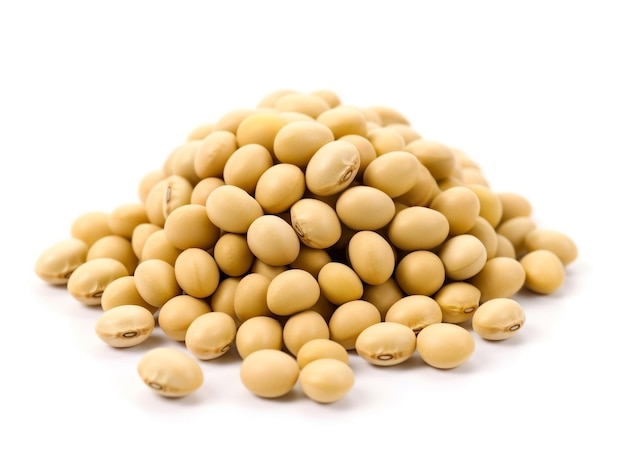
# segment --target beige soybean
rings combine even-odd
[[[324,145],[334,140],[333,134],[330,128],[322,123],[314,121],[296,121],[287,124],[278,131],[275,138],[273,146],[275,155],[277,160],[282,163],[293,164],[300,168],[304,169],[307,165],[314,154]]]
[[[200,179],[195,170],[195,158],[197,150],[202,142],[201,138],[194,140],[188,140],[173,150],[170,156],[171,160],[171,168],[172,174],[182,176],[194,186]]]
[[[224,180],[218,177],[207,177],[207,178],[200,180],[193,188],[190,199],[190,203],[195,204],[206,205],[206,201],[211,192],[216,188],[220,186],[225,184]]]
[[[176,260],[183,250],[176,247],[170,242],[164,229],[158,229],[147,236],[142,249],[140,261],[144,261],[152,259],[159,259],[164,261],[173,266]]]
[[[329,358],[315,360],[309,363],[301,370],[299,378],[301,387],[304,394],[309,398],[319,403],[326,404],[333,403],[339,400],[347,394],[352,388],[354,384],[354,374],[349,365],[338,360]]]
[[[212,311],[210,306],[206,301],[184,294],[180,294],[171,298],[161,306],[158,315],[158,324],[162,331],[171,339],[177,341],[184,341],[187,330],[192,322],[201,315]]]
[[[260,176],[256,186],[254,196],[265,212],[271,214],[276,214],[286,211],[305,194],[305,176],[303,171],[295,165],[284,163],[278,163],[269,168]]]
[[[412,295],[431,295],[441,288],[444,283],[446,275],[445,267],[439,256],[431,251],[423,250],[419,250],[410,252],[400,259],[395,270],[395,279],[399,286],[405,294]]]
[[[443,316],[441,307],[431,296],[421,295],[409,295],[401,298],[394,302],[388,309],[384,317],[384,321],[399,323],[408,326],[416,335],[427,325],[442,322]]]
[[[121,305],[131,305],[140,306],[148,310],[153,313],[158,309],[151,305],[144,300],[139,293],[136,286],[134,275],[128,275],[114,280],[109,283],[104,290],[101,297],[101,305],[103,310],[106,311]]]
[[[335,207],[336,213],[343,224],[354,230],[377,230],[384,227],[394,218],[395,212],[395,205],[393,199],[383,191],[376,188],[364,185],[359,185],[349,188],[343,191],[337,200]]]
[[[181,289],[176,280],[174,267],[170,264],[160,259],[149,259],[139,263],[134,273],[136,288],[140,295],[146,302],[155,307],[162,307],[168,300],[181,293]]]
[[[125,266],[120,261],[110,258],[98,258],[86,262],[77,267],[70,275],[67,282],[67,289],[71,296],[80,302],[86,305],[101,305],[101,296],[108,285],[113,281],[121,277],[128,276],[129,274]]]
[[[110,346],[119,348],[135,346],[146,340],[151,334],[155,326],[155,322],[152,312],[142,306],[132,305],[120,305],[107,310],[96,320],[95,327],[95,332],[100,339]]]
[[[250,272],[260,274],[266,276],[270,281],[278,275],[291,267],[290,265],[281,265],[277,266],[268,264],[257,258],[254,261],[250,269]]]
[[[361,181],[365,170],[369,165],[377,156],[376,151],[370,141],[362,135],[351,134],[340,137],[338,141],[347,141],[353,144],[357,148],[359,155],[359,166],[355,180]]]
[[[395,254],[391,245],[379,234],[375,232],[366,230],[356,232],[351,238],[348,244],[348,256],[350,264],[355,272],[358,274],[362,281],[368,284],[374,285],[382,283],[389,279],[392,275],[395,267]]]
[[[155,232],[163,229],[162,227],[151,223],[141,223],[134,228],[131,238],[131,245],[136,256],[141,260],[143,249],[148,238],[151,234]]]
[[[461,326],[456,324],[446,323],[437,323],[424,327],[417,336],[416,343],[416,351],[425,363],[433,367],[440,369],[450,369],[458,367],[467,361],[471,356],[475,349],[475,342],[473,337],[469,331]]]
[[[226,130],[216,130],[204,137],[197,149],[194,159],[194,170],[199,179],[203,179],[209,177],[221,177],[227,161],[237,148],[237,140],[235,134]]]
[[[398,248],[403,250],[410,251],[425,249],[432,249],[438,246],[444,242],[448,236],[450,228],[448,220],[442,213],[427,207],[414,206],[402,209],[396,213],[388,228],[388,235],[391,242]]]
[[[341,105],[341,100],[337,93],[331,90],[327,89],[319,89],[312,92],[311,91],[311,95],[317,96],[321,98],[332,108],[336,107]]]
[[[118,260],[125,266],[128,273],[132,275],[139,261],[135,254],[130,240],[124,237],[115,235],[104,236],[93,243],[90,247],[87,253],[86,260],[88,261],[99,258],[110,258]]]
[[[364,300],[353,300],[345,303],[337,307],[331,316],[329,321],[330,339],[342,345],[345,349],[350,350],[355,349],[356,340],[359,334],[367,327],[382,321],[381,315],[378,309],[371,303]]]
[[[102,237],[113,234],[109,226],[109,214],[104,212],[96,211],[91,211],[80,215],[73,221],[70,227],[70,233],[72,238],[82,240],[89,246]]]
[[[203,249],[197,248],[189,248],[180,253],[174,264],[174,271],[177,283],[185,293],[197,298],[207,298],[215,292],[220,280],[220,270],[213,256]]]
[[[526,276],[525,271],[521,263],[516,259],[509,257],[498,256],[487,261],[482,269],[474,276],[467,281],[473,285],[480,291],[480,302],[483,303],[488,300],[495,298],[501,298],[510,297],[517,293],[524,285]]]
[[[283,346],[282,325],[275,319],[268,316],[257,316],[244,321],[239,327],[236,334],[235,343],[238,353],[243,360],[251,353],[263,349],[271,349],[280,350]]]
[[[408,206],[429,206],[433,200],[441,191],[437,183],[437,182],[423,164],[419,163],[419,171],[413,186],[405,193],[395,198],[396,202],[404,204]]]
[[[349,355],[347,350],[340,344],[333,340],[322,338],[316,338],[308,341],[301,346],[297,353],[296,359],[298,364],[301,369],[306,365],[315,360],[320,359],[334,359],[349,365]]]
[[[372,144],[375,149],[378,156],[388,153],[400,151],[404,149],[406,144],[402,135],[397,131],[388,127],[374,127],[368,131],[367,138]]]
[[[273,108],[278,100],[282,97],[289,94],[295,93],[297,91],[290,89],[278,89],[266,95],[258,102],[257,107],[260,108]]]
[[[391,278],[381,284],[375,285],[364,284],[363,299],[374,305],[380,312],[382,319],[384,319],[388,311],[393,304],[403,298],[405,294],[393,277]]]
[[[305,171],[305,182],[307,187],[314,195],[325,196],[337,194],[348,187],[356,177],[360,162],[360,156],[358,150],[355,145],[347,141],[333,141],[324,145],[311,157]]]
[[[262,274],[256,273],[248,273],[240,281],[235,290],[233,304],[235,314],[240,321],[244,322],[249,319],[258,316],[270,316],[271,312],[267,303],[267,293],[270,282],[269,278]]]
[[[171,175],[159,182],[153,187],[148,195],[146,202],[146,211],[149,222],[163,227],[166,219],[173,210],[179,207],[190,203],[193,186],[188,180],[181,176],[175,175]]]
[[[521,216],[526,217],[530,217],[532,214],[532,205],[527,198],[517,193],[511,192],[501,192],[496,194],[500,200],[502,205],[502,214],[500,224],[510,219]]]
[[[488,260],[496,256],[498,249],[498,235],[494,227],[483,217],[479,216],[476,220],[474,225],[466,233],[476,237],[484,244]]]
[[[410,124],[407,118],[397,110],[391,107],[377,105],[365,109],[365,111],[369,111],[374,113],[378,119],[380,124],[384,126],[395,123]]]
[[[367,125],[365,117],[361,111],[355,107],[345,105],[341,105],[323,112],[317,117],[317,121],[323,124],[331,130],[335,140],[344,136],[349,135],[367,136]]]
[[[422,164],[427,168],[432,176],[437,180],[449,177],[452,173],[456,164],[456,159],[453,153],[448,146],[436,141],[425,139],[417,139],[407,144],[405,149],[417,157]]]
[[[494,257],[505,257],[516,258],[516,253],[515,248],[511,242],[508,238],[501,234],[496,233],[497,241],[497,247],[495,252]]]
[[[240,368],[240,378],[244,386],[251,392],[257,396],[264,398],[276,398],[284,396],[292,390],[298,381],[300,370],[294,357],[282,351],[275,349],[261,349],[251,353],[243,359]]]
[[[184,340],[186,348],[197,358],[203,360],[208,360],[217,358],[229,351],[235,340],[237,328],[235,322],[231,316],[225,313],[212,311],[201,315],[191,322],[186,332]]]
[[[249,249],[255,257],[270,265],[279,266],[290,264],[297,258],[300,247],[300,240],[294,228],[287,222],[277,215],[262,215],[254,220],[250,225],[246,235],[246,239]]]
[[[416,347],[416,336],[413,330],[404,324],[390,321],[386,321],[369,326],[362,331],[357,338],[355,343],[355,347],[357,354],[371,364],[381,366],[387,366],[396,365],[406,361],[414,354]]]
[[[312,198],[303,198],[292,205],[290,211],[290,216],[291,224],[302,243],[309,247],[320,249],[328,248],[335,244],[341,236],[342,230],[341,223],[334,208],[320,200]]]
[[[336,307],[337,306],[330,302],[327,298],[322,295],[321,294],[317,301],[309,310],[314,311],[322,315],[327,322],[329,321]]]
[[[139,198],[141,203],[145,204],[147,200],[148,195],[153,186],[162,180],[167,176],[163,169],[155,169],[155,170],[148,172],[140,179],[137,190],[137,194]]]
[[[362,281],[359,276],[349,265],[335,261],[331,261],[321,268],[317,277],[322,295],[332,303],[336,305],[340,305],[349,301],[356,300],[361,298],[364,290]]]
[[[250,194],[254,193],[258,180],[263,173],[273,165],[272,155],[266,148],[258,144],[250,144],[241,147],[234,151],[227,161],[223,171],[223,178],[226,185],[234,185],[244,190]]]
[[[267,304],[270,310],[274,314],[284,316],[291,315],[311,308],[319,298],[321,292],[317,280],[309,273],[301,269],[289,269],[280,273],[270,281],[267,292]]]
[[[217,241],[213,249],[213,257],[219,268],[225,274],[232,277],[241,276],[250,270],[255,258],[248,245],[246,235],[233,233],[223,233]]]
[[[457,235],[465,233],[473,227],[480,213],[480,202],[478,196],[473,191],[466,187],[456,186],[443,191],[434,198],[430,205],[431,208],[441,213],[447,218],[450,225],[450,235]]]
[[[512,244],[515,250],[516,257],[520,257],[524,253],[525,249],[524,240],[529,233],[537,228],[535,221],[529,216],[518,216],[503,221],[496,229],[497,233],[507,238]]]
[[[578,256],[578,250],[576,245],[570,237],[559,231],[541,228],[537,228],[526,234],[524,241],[524,247],[525,251],[530,252],[540,249],[545,249],[550,251],[557,255],[563,264],[567,265],[574,261]]]
[[[241,147],[248,144],[258,144],[264,146],[272,155],[275,149],[273,149],[275,138],[280,129],[287,124],[286,120],[275,113],[265,112],[260,112],[249,116],[240,122],[236,132],[237,145]]]
[[[66,285],[70,276],[76,268],[83,264],[86,260],[87,254],[89,247],[85,241],[75,238],[69,238],[54,243],[43,251],[36,260],[34,269],[36,274],[43,280],[49,284],[54,285]]]
[[[295,122],[301,122],[305,121],[310,122],[316,121],[310,116],[299,112],[293,111],[285,111],[283,112],[278,112],[277,115],[285,120],[287,124]]]
[[[413,141],[418,139],[422,139],[422,135],[415,130],[409,125],[404,123],[392,123],[384,127],[392,129],[398,132],[403,138],[405,143],[409,143]]]
[[[297,92],[291,92],[293,93],[286,94],[277,99],[274,107],[276,110],[288,112],[298,112],[309,116],[316,119],[321,113],[330,109],[329,104],[321,97],[316,95]]]
[[[316,339],[329,339],[330,333],[327,322],[321,314],[311,310],[307,310],[292,315],[288,318],[283,327],[283,344],[292,355],[296,356],[303,345],[309,341]]]
[[[559,257],[551,251],[544,249],[537,249],[526,254],[519,260],[525,272],[525,279],[524,286],[534,292],[542,294],[551,294],[560,288],[563,284],[565,280],[565,269]]]
[[[486,248],[478,238],[469,234],[462,234],[449,239],[439,248],[438,253],[439,257],[444,265],[446,277],[455,280],[465,280],[477,274],[484,266],[487,260],[487,255]]]
[[[209,298],[210,305],[214,311],[223,312],[229,314],[237,323],[238,321],[234,308],[235,294],[238,286],[241,280],[241,277],[226,277],[221,280],[214,293]]]
[[[223,131],[229,131],[234,134],[237,130],[241,122],[246,118],[261,111],[260,109],[252,108],[236,108],[225,113],[216,120],[214,126],[214,131],[222,130]]]
[[[468,320],[472,317],[479,305],[481,297],[481,291],[473,285],[465,282],[452,282],[443,286],[433,297],[441,309],[443,322],[459,324]]]
[[[213,131],[214,131],[215,127],[214,123],[204,123],[195,127],[191,130],[187,136],[187,141],[201,140]]]
[[[289,266],[292,268],[297,268],[305,270],[315,277],[317,278],[322,267],[331,262],[331,258],[327,250],[308,247],[303,245],[301,247],[297,257]]]
[[[418,160],[411,153],[400,150],[388,152],[381,154],[369,164],[363,175],[363,184],[379,189],[392,198],[398,197],[407,192],[414,186],[420,170],[420,166]]]
[[[161,347],[150,350],[142,356],[138,363],[137,370],[142,381],[156,393],[162,396],[175,398],[187,396],[197,390],[202,386],[204,379],[203,371],[196,360],[181,350],[168,347]]]
[[[223,231],[243,234],[247,232],[250,225],[254,220],[263,215],[263,210],[259,203],[249,194],[244,190],[233,185],[226,184],[213,190],[206,200],[206,211],[211,222]]]
[[[190,248],[196,248],[209,249],[213,247],[217,241],[220,235],[220,229],[209,219],[205,205],[195,204],[190,203],[179,207],[172,211],[165,222],[164,227],[165,235],[172,245],[179,249],[184,250]]]
[[[472,328],[481,338],[489,340],[502,340],[510,338],[518,332],[524,324],[526,319],[524,311],[518,302],[509,298],[494,298],[483,303],[476,311],[472,319]]]
[[[500,222],[503,212],[502,202],[496,193],[484,185],[474,184],[466,184],[466,187],[473,191],[479,199],[480,203],[480,210],[479,215],[487,220],[491,226],[495,228]]]
[[[140,224],[149,223],[144,203],[127,203],[114,208],[108,215],[108,224],[112,233],[129,239],[131,238],[134,230]]]

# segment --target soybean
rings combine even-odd
[[[165,397],[184,397],[199,389],[202,385],[204,380],[204,374],[198,363],[190,356],[180,350],[167,347],[160,347],[148,351],[140,360],[136,370],[144,383],[156,393]]]

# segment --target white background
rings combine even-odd
[[[61,466],[66,470],[395,470],[572,470],[625,471],[622,448],[625,440],[624,333],[625,328],[623,223],[626,110],[625,33],[620,1],[430,2],[368,1],[264,2],[86,2],[8,1],[0,5],[0,155],[2,159],[2,312],[0,351],[0,470],[23,471]],[[282,87],[308,92],[324,88],[336,91],[344,103],[360,106],[384,105],[399,109],[422,135],[460,148],[480,164],[495,191],[518,191],[532,201],[537,224],[567,233],[577,242],[581,257],[568,268],[566,284],[552,296],[518,295],[529,321],[511,342],[491,344],[478,339],[470,362],[453,371],[435,371],[416,358],[398,368],[377,369],[352,358],[357,383],[347,397],[332,405],[314,404],[297,391],[278,402],[255,398],[239,383],[237,354],[203,365],[206,378],[203,388],[183,400],[169,401],[156,396],[141,383],[135,371],[139,355],[165,340],[129,350],[115,350],[103,344],[92,331],[99,310],[84,308],[63,290],[47,286],[34,275],[33,264],[44,247],[68,236],[71,221],[86,210],[108,211],[123,203],[136,201],[140,177],[157,167],[196,125],[215,120],[231,109],[254,106],[263,96]]]

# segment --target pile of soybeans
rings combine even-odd
[[[145,384],[160,396],[179,397],[194,393],[204,381],[202,364],[235,348],[241,358],[240,380],[253,395],[274,399],[290,392],[298,382],[304,395],[320,403],[333,403],[348,393],[355,383],[349,352],[377,366],[394,366],[416,356],[435,369],[454,369],[468,360],[476,349],[475,337],[501,343],[523,329],[526,313],[512,297],[523,288],[544,295],[557,291],[565,280],[565,266],[577,258],[577,246],[567,235],[552,229],[539,228],[533,220],[531,203],[520,194],[493,192],[479,165],[457,148],[422,137],[402,114],[390,107],[358,107],[346,105],[330,89],[306,93],[282,89],[263,98],[254,108],[231,110],[212,123],[194,128],[186,139],[138,182],[138,199],[105,212],[94,211],[78,216],[70,227],[70,236],[43,251],[35,264],[35,273],[48,284],[65,285],[70,295],[83,304],[102,306],[92,334],[114,348],[133,348],[159,330],[182,346],[150,348],[141,358],[136,370]]]

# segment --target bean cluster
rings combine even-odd
[[[305,395],[322,404],[337,401],[354,386],[349,350],[378,367],[397,365],[416,355],[435,369],[452,369],[466,362],[475,350],[474,335],[498,342],[514,336],[524,326],[525,313],[513,296],[523,288],[548,295],[563,286],[566,266],[577,258],[577,247],[569,237],[558,231],[536,227],[530,202],[520,194],[493,192],[479,165],[459,149],[422,137],[402,114],[389,107],[361,108],[344,104],[333,91],[323,90],[307,93],[281,89],[263,98],[254,108],[232,110],[210,124],[200,125],[138,184],[138,201],[122,205],[107,213],[95,211],[79,215],[71,225],[69,237],[43,250],[35,265],[35,273],[49,284],[64,285],[75,300],[104,309],[93,327],[97,337],[114,348],[128,348],[144,342],[157,329],[186,348],[159,347],[146,352],[136,369],[147,386],[163,396],[176,397],[193,393],[204,382],[200,363],[221,356],[234,346],[242,360],[240,374],[243,385],[258,397],[273,398],[285,395],[299,382]]]

